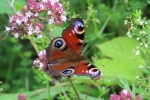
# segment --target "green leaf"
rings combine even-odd
[[[62,31],[64,30],[60,27],[55,27],[57,28],[53,29],[52,34],[54,37],[61,37],[62,35]]]
[[[126,37],[121,37],[117,38],[114,38],[113,40],[106,42],[102,44],[97,45],[97,46],[102,52],[106,57],[102,59],[96,61],[95,63],[96,67],[97,65],[101,71],[104,75],[104,76],[111,77],[115,77],[119,76],[126,79],[131,80],[135,79],[136,77],[142,74],[139,68],[138,67],[139,65],[143,65],[143,61],[141,57],[140,56],[136,56],[133,52],[134,48],[139,44],[134,39]],[[101,66],[104,65],[105,67]]]

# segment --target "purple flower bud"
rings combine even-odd
[[[26,96],[25,98],[24,94],[20,93],[18,96],[18,100],[26,100]]]
[[[44,26],[42,22],[40,22],[36,25],[38,26],[40,30],[43,30]]]
[[[23,14],[24,13],[28,11],[27,5],[26,7],[25,5],[22,9]]]
[[[141,100],[143,99],[139,96],[141,95],[136,95],[136,100]]]
[[[118,96],[115,92],[115,94],[111,94],[109,100],[121,100],[119,94]]]

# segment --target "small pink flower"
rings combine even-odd
[[[26,96],[25,98],[24,94],[20,93],[18,96],[18,100],[26,100]]]
[[[115,92],[115,94],[111,94],[109,100],[121,100],[119,94],[118,96]]]
[[[63,8],[61,2],[60,4],[59,0],[42,0],[38,1],[34,0],[27,0],[27,5],[26,5],[22,8],[22,12],[18,12],[14,14],[10,17],[9,18],[9,22],[10,24],[8,28],[7,26],[5,32],[11,32],[15,37],[16,38],[26,35],[26,34],[31,35],[33,34],[34,35],[38,37],[38,38],[42,37],[42,31],[44,30],[44,26],[42,22],[46,22],[46,20],[48,24],[52,24],[59,25],[66,21],[66,14]],[[45,12],[46,16],[44,16],[40,15],[40,12]]]
[[[38,59],[37,57],[37,59],[33,61],[33,64],[34,68],[42,68],[43,71],[47,71],[48,67],[46,55],[46,51],[44,50],[45,51],[40,51],[39,55],[38,53],[39,57]]]
[[[36,2],[35,0],[27,0],[27,5],[31,11],[32,10],[34,12],[40,12],[41,11],[40,2]]]
[[[28,11],[28,7],[26,5],[22,8],[22,12],[24,12],[24,13]]]
[[[132,98],[131,93],[127,90],[122,90],[118,96],[116,93],[110,95],[110,96],[109,100],[132,100]],[[139,95],[137,95],[135,100],[142,100],[142,97],[141,99]]]
[[[43,23],[39,22],[38,24],[37,22],[37,26],[38,26],[40,30],[43,30],[44,26]]]
[[[136,95],[136,100],[141,100],[143,99],[139,96],[141,95]]]
[[[121,100],[126,100],[127,99],[128,100],[132,100],[132,97],[129,91],[128,90],[124,90],[120,92],[120,94]]]

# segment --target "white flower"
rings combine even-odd
[[[49,9],[47,12],[48,15],[52,14],[52,13]]]
[[[42,2],[46,3],[48,1],[46,0],[42,0]]]
[[[124,24],[126,25],[128,21],[129,20],[124,20]]]
[[[137,37],[138,42],[140,39],[140,37]]]
[[[48,20],[48,24],[53,24],[54,23],[54,19],[52,18]]]
[[[127,35],[130,39],[132,36],[129,30],[127,33]]]
[[[18,32],[17,34],[16,32],[14,35],[15,38],[18,38],[19,36]]]
[[[55,3],[60,1],[58,0],[51,0],[51,4],[53,7],[54,3]]]
[[[36,17],[40,16],[39,15],[39,13],[37,12],[33,15]]]
[[[41,34],[39,34],[37,38],[42,38],[44,36]]]
[[[137,21],[140,21],[140,19],[137,19]]]
[[[61,18],[62,21],[65,22],[66,22],[67,19],[65,15],[62,15]]]
[[[144,45],[146,49],[147,47],[148,49],[148,44],[147,43]]]
[[[40,69],[41,68],[44,66],[43,63],[40,62],[39,65]]]
[[[144,68],[144,66],[140,65],[139,68]]]
[[[9,23],[12,23],[13,21],[13,17],[10,17],[9,15]]]
[[[40,4],[40,5],[41,10],[45,9],[44,8],[43,4]]]
[[[9,32],[10,31],[10,27],[5,27],[5,32]]]
[[[148,24],[146,20],[145,23],[146,24]]]
[[[30,11],[29,10],[26,14],[27,19],[28,18],[32,16],[34,14]]]
[[[27,22],[28,20],[27,16],[26,18],[25,16],[23,19],[23,22]]]
[[[147,33],[143,30],[139,32],[142,34],[144,34]]]
[[[23,21],[17,18],[16,21],[16,23],[20,26],[22,22]]]
[[[41,61],[37,59],[33,61],[33,64],[37,64]]]
[[[140,41],[140,45],[143,45],[142,41],[141,43]]]
[[[136,76],[136,79],[140,78],[138,77],[140,76]]]
[[[44,50],[42,51],[40,51],[38,55],[39,56],[44,55],[42,54],[46,54],[46,51]]]
[[[33,32],[30,30],[28,32],[29,35],[32,35]]]
[[[41,32],[38,26],[37,25],[34,31],[34,33],[41,33]]]
[[[144,21],[140,21],[140,25],[143,25]]]
[[[31,23],[28,27],[28,33],[30,36],[33,32],[33,28]]]
[[[128,90],[123,90],[123,92],[126,96],[128,94]]]
[[[21,15],[20,11],[19,11],[15,14],[20,15]]]
[[[138,49],[135,53],[135,55],[139,55],[140,53],[140,51]]]

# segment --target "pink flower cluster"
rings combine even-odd
[[[45,51],[40,51],[39,55],[38,53],[39,58],[37,58],[37,59],[33,61],[33,64],[34,68],[42,68],[43,71],[45,71],[49,68],[48,67],[46,55],[46,51],[44,50]]]
[[[6,27],[6,32],[10,32],[15,36],[13,37],[18,38],[20,36],[25,36],[23,35],[28,34],[30,35],[34,34],[39,37],[42,37],[42,31],[44,28],[43,22],[47,22],[49,24],[47,25],[53,24],[57,25],[61,24],[66,21],[66,13],[63,8],[61,2],[60,4],[59,0],[27,0],[27,5],[26,5],[22,8],[22,12],[18,12],[13,15],[10,17],[9,18],[10,27]]]
[[[20,93],[18,96],[18,100],[26,100],[26,96],[25,98],[24,94]]]
[[[110,95],[110,96],[109,100],[132,100],[132,97],[129,91],[128,90],[124,90],[120,92],[120,95],[118,95],[115,93]],[[143,99],[139,96],[141,95],[136,95],[136,99],[134,100],[141,100]]]

